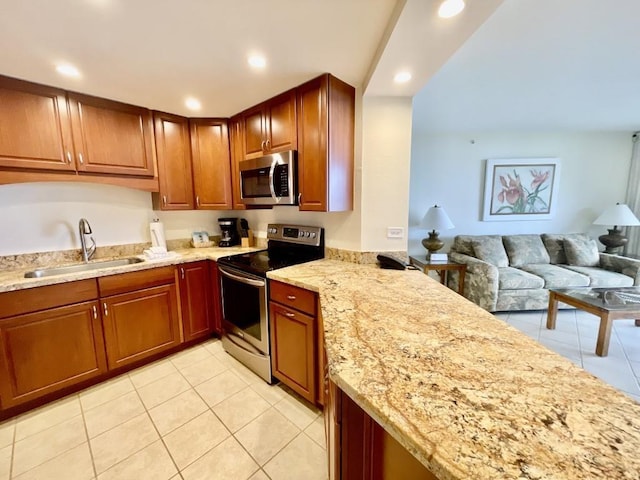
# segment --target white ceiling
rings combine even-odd
[[[533,130],[544,131],[564,129],[634,131],[640,128],[640,0],[507,0],[497,10],[450,59],[414,98],[414,130],[423,131]]]
[[[469,7],[457,18],[445,20],[435,17],[441,0],[43,0],[4,1],[0,18],[0,74],[16,77],[179,114],[194,116],[228,116],[325,72],[329,72],[370,94],[412,96],[503,0],[469,0]],[[53,70],[55,62],[69,62],[81,69],[82,77],[76,80],[62,77]],[[248,55],[255,52],[267,56],[268,66],[263,72],[252,71],[247,64]],[[204,106],[199,113],[191,113],[183,106],[186,96],[196,96]],[[413,79],[403,86],[393,85],[393,76],[403,68],[413,73]]]
[[[5,1],[0,16],[0,73],[11,76],[184,115],[197,116],[228,116],[327,71],[372,95],[414,96],[414,128],[432,131],[518,129],[538,130],[577,129],[636,130],[640,128],[640,56],[637,51],[640,38],[640,0],[467,0],[467,7],[460,16],[445,20],[435,17],[439,0],[52,0]],[[81,79],[62,78],[53,69],[55,62],[73,62],[84,73]],[[252,71],[245,60],[252,51],[265,54],[269,62],[263,72]],[[402,69],[410,70],[414,79],[402,86],[393,85],[393,74]],[[199,97],[204,108],[195,114],[184,107],[185,96]]]

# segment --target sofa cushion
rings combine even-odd
[[[572,266],[568,265],[562,267],[590,277],[590,287],[621,287],[632,286],[635,280],[630,276],[596,267]]]
[[[544,288],[568,288],[589,286],[590,282],[590,278],[577,272],[558,266],[550,264],[531,264],[520,267],[524,271],[531,273],[542,278],[545,281]]]
[[[486,238],[493,238],[500,239],[500,242],[502,237],[499,235],[456,235],[451,250],[456,252],[470,256],[475,256],[475,252],[473,246],[473,241],[480,241]]]
[[[590,238],[586,234],[578,233],[571,233],[569,234],[542,234],[541,238],[550,257],[550,263],[555,264],[567,264],[567,260],[564,247],[564,239],[582,238],[586,239]]]
[[[475,257],[498,267],[506,267],[510,264],[500,236],[482,236],[472,241]]]
[[[499,290],[518,289],[539,289],[544,288],[544,280],[537,276],[519,269],[508,267],[498,268],[499,276]]]
[[[593,239],[571,238],[566,238],[564,241],[564,247],[568,265],[594,267],[599,265],[599,254],[597,244]]]
[[[543,264],[550,263],[550,257],[541,239],[540,235],[504,235],[503,242],[509,261],[509,266],[517,267],[528,264]]]

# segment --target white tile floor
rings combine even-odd
[[[243,480],[324,480],[327,476],[323,420],[320,413],[279,386],[270,386],[224,352],[219,341],[212,340],[68,397],[37,410],[0,424],[0,480],[56,479],[73,480],[107,479],[200,480],[224,479]],[[595,346],[599,322],[596,316],[574,310],[559,311],[556,331],[545,330],[546,311],[503,314],[495,315],[640,402],[640,327],[635,327],[633,320],[615,321],[608,357],[596,357]]]
[[[224,352],[219,341],[212,340],[75,394],[37,410],[0,424],[0,480],[58,480],[122,479],[143,480],[201,480],[223,479],[246,480],[327,479],[326,458],[323,421],[319,411],[311,407],[280,386],[270,386]]]
[[[607,358],[595,355],[595,348],[599,325],[599,317],[582,311],[574,310],[559,310],[555,330],[546,330],[547,311],[499,313],[496,315],[543,345],[570,360],[610,385],[621,391],[640,403],[640,327],[635,326],[634,320],[617,320],[613,322],[613,329]]]

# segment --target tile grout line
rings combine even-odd
[[[9,475],[9,479],[13,479],[13,464],[14,460],[15,448],[17,432],[17,421],[13,420],[13,431],[12,448],[10,462]]]
[[[78,400],[80,404],[80,408],[86,437],[90,455],[90,457],[94,474],[94,478],[97,479],[98,477],[97,471],[93,454],[93,451],[88,431],[84,409],[82,403],[80,399],[80,395],[78,393]]]

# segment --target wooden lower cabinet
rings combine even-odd
[[[175,283],[148,288],[101,299],[108,368],[112,369],[125,366],[173,348],[180,344],[179,316],[176,287]]]
[[[317,293],[277,281],[270,281],[269,293],[271,357],[273,375],[307,400],[318,405],[324,405],[324,394],[322,386],[324,363],[322,355],[324,350],[319,346],[323,343],[322,327],[317,312]]]
[[[7,318],[0,321],[0,395],[2,399],[2,409],[15,406],[99,376],[106,372],[106,364],[103,335],[98,312],[98,301],[91,301]]]
[[[316,340],[315,330],[316,326],[315,318],[305,314],[283,306],[275,302],[270,302],[270,311],[272,355],[272,366],[273,374],[284,383],[310,402],[316,402],[316,364],[315,360],[316,356],[315,348]]]
[[[210,266],[208,261],[199,261],[179,266],[181,309],[184,341],[186,342],[211,335],[215,327],[210,285]]]
[[[212,310],[213,332],[219,336],[222,336],[222,305],[220,281],[217,262],[213,261],[209,262],[210,274],[210,287]]]
[[[377,423],[347,395],[331,382],[329,390],[329,400],[324,412],[325,418],[325,429],[328,435],[327,444],[327,453],[329,457],[329,479],[334,480],[437,480],[436,476],[432,473]]]

